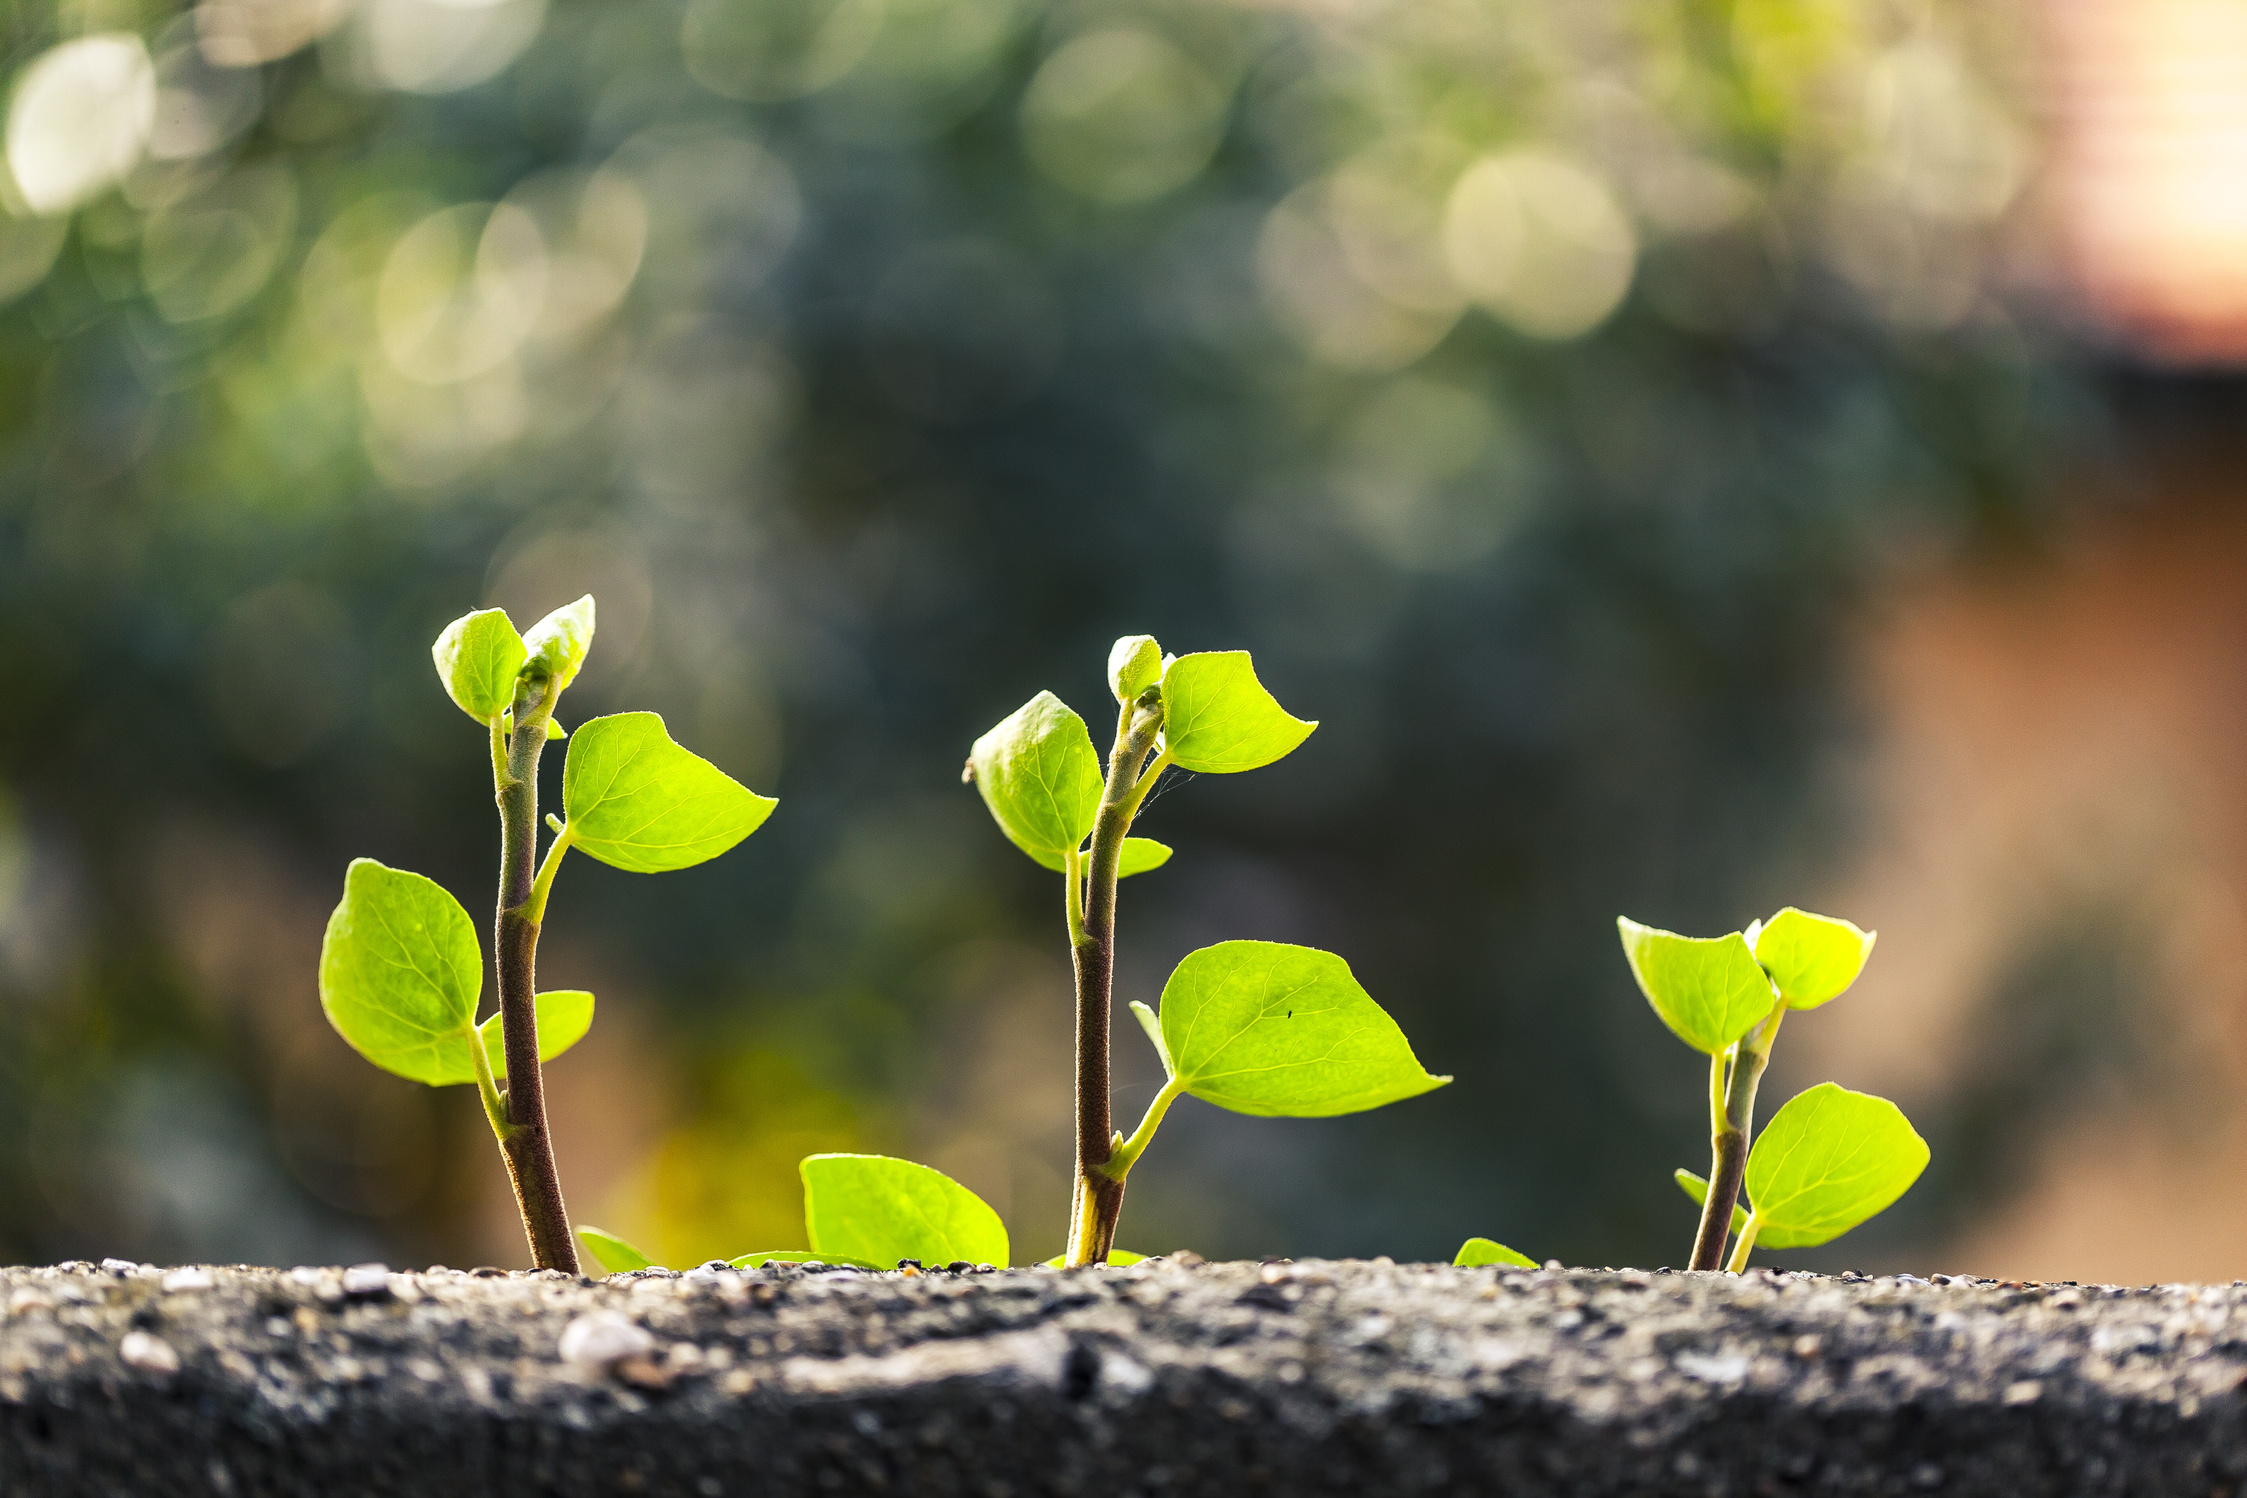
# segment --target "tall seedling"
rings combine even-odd
[[[1064,875],[1065,913],[1076,973],[1076,1154],[1070,1230],[1061,1261],[1068,1267],[1106,1261],[1112,1247],[1127,1175],[1175,1099],[1188,1093],[1235,1111],[1266,1116],[1329,1116],[1371,1108],[1425,1092],[1451,1080],[1424,1072],[1398,1027],[1360,987],[1341,958],[1306,947],[1238,940],[1194,952],[1181,962],[1162,992],[1160,1014],[1135,1001],[1132,1006],[1165,1065],[1166,1083],[1129,1139],[1112,1128],[1109,1047],[1115,921],[1118,879],[1160,867],[1172,856],[1168,846],[1129,833],[1161,773],[1172,766],[1208,774],[1243,772],[1272,763],[1299,746],[1317,725],[1294,718],[1260,685],[1247,652],[1210,652],[1169,658],[1148,635],[1119,639],[1109,657],[1109,680],[1119,708],[1115,741],[1103,769],[1085,722],[1050,692],[1042,692],[975,742],[966,770],[1003,832],[1033,860]]]
[[[1710,1056],[1711,1170],[1707,1180],[1680,1169],[1678,1183],[1703,1207],[1689,1265],[1693,1270],[1742,1269],[1758,1240],[1772,1249],[1824,1243],[1886,1209],[1915,1181],[1929,1159],[1927,1146],[1893,1103],[1826,1083],[1795,1097],[1774,1115],[1761,1138],[1752,1138],[1756,1091],[1782,1020],[1789,1011],[1815,1009],[1844,993],[1862,972],[1876,937],[1850,923],[1788,907],[1769,920],[1720,938],[1690,938],[1618,918],[1623,948],[1642,991],[1662,1021],[1685,1042]],[[1753,1210],[1739,1207],[1744,1186]],[[1737,1234],[1729,1265],[1725,1246]]]
[[[672,741],[656,713],[636,712],[595,718],[568,736],[552,718],[557,701],[579,672],[594,634],[594,600],[587,595],[520,635],[501,609],[472,612],[448,626],[432,647],[438,675],[453,702],[487,729],[502,841],[495,932],[498,1013],[478,1025],[483,963],[472,922],[457,900],[431,880],[363,858],[353,861],[323,942],[319,980],[323,1010],[341,1036],[375,1065],[428,1085],[476,1084],[509,1171],[536,1267],[576,1272],[578,1264],[548,1131],[540,1065],[583,1037],[592,1021],[593,995],[579,991],[535,993],[535,956],[549,894],[565,852],[573,845],[622,870],[651,873],[685,868],[724,853],[760,826],[775,806]],[[563,784],[565,820],[547,818],[555,833],[542,862],[537,859],[537,773],[547,739],[568,738]]]

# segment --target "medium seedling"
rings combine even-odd
[[[341,1036],[375,1065],[429,1086],[475,1083],[506,1163],[536,1266],[575,1273],[578,1266],[547,1126],[540,1065],[573,1045],[590,1027],[595,999],[584,991],[535,993],[535,956],[548,898],[563,856],[573,845],[622,870],[653,873],[689,867],[724,853],[760,826],[776,806],[673,742],[658,715],[639,711],[595,718],[567,736],[552,719],[557,700],[579,672],[594,635],[594,601],[587,595],[520,635],[501,609],[472,612],[447,627],[432,647],[438,675],[455,704],[487,728],[502,841],[495,933],[498,1013],[477,1024],[484,966],[471,919],[456,899],[431,880],[364,858],[353,861],[323,942],[319,979],[323,1010]],[[567,738],[563,820],[547,818],[556,835],[537,862],[537,772],[548,738]]]
[[[1234,1111],[1265,1116],[1322,1117],[1368,1109],[1426,1092],[1451,1080],[1426,1073],[1395,1023],[1359,986],[1340,957],[1303,947],[1256,941],[1231,941],[1189,954],[1164,986],[1160,1014],[1135,1001],[1132,1006],[1162,1059],[1168,1079],[1128,1140],[1111,1126],[1110,1020],[1117,882],[1168,862],[1169,847],[1129,833],[1163,771],[1173,766],[1205,774],[1237,773],[1271,764],[1299,746],[1318,725],[1289,715],[1260,683],[1246,651],[1166,656],[1149,635],[1118,640],[1109,655],[1109,682],[1119,708],[1115,740],[1104,770],[1084,721],[1050,692],[1042,692],[975,742],[966,770],[1003,832],[1035,862],[1064,875],[1065,914],[1076,970],[1076,1158],[1071,1223],[1061,1263],[1073,1267],[1109,1260],[1127,1176],[1175,1099],[1188,1093]]]
[[[1848,922],[1788,907],[1769,920],[1720,938],[1689,938],[1619,918],[1622,945],[1642,991],[1665,1025],[1710,1059],[1712,1167],[1707,1181],[1681,1169],[1678,1183],[1703,1207],[1688,1268],[1742,1270],[1753,1247],[1808,1247],[1827,1242],[1884,1210],[1914,1182],[1929,1160],[1928,1148],[1893,1103],[1826,1082],[1783,1105],[1750,1150],[1755,1093],[1781,1022],[1790,1010],[1815,1009],[1851,987],[1870,955],[1876,937]],[[1752,1211],[1738,1205],[1744,1185]],[[1738,1235],[1728,1263],[1725,1245]]]

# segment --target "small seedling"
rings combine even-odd
[[[1741,1270],[1759,1239],[1766,1248],[1807,1247],[1828,1241],[1885,1209],[1915,1181],[1929,1159],[1927,1147],[1894,1104],[1827,1083],[1811,1089],[1783,1105],[1750,1151],[1755,1094],[1781,1022],[1789,1010],[1818,1008],[1848,990],[1862,970],[1876,938],[1848,922],[1791,908],[1722,938],[1690,938],[1619,919],[1623,948],[1642,991],[1661,1019],[1685,1042],[1710,1056],[1712,1167],[1708,1181],[1680,1170],[1677,1179],[1702,1208],[1689,1268]],[[1753,1211],[1738,1206],[1744,1183]],[[1738,1239],[1728,1264],[1724,1249],[1734,1233]]]
[[[975,742],[966,770],[1003,832],[1033,860],[1064,875],[1066,919],[1076,971],[1076,1158],[1070,1229],[1061,1262],[1070,1268],[1109,1260],[1127,1176],[1173,1101],[1186,1093],[1235,1111],[1265,1116],[1322,1117],[1376,1107],[1430,1090],[1451,1080],[1424,1072],[1395,1023],[1363,992],[1340,957],[1306,948],[1252,940],[1229,942],[1189,954],[1164,987],[1160,1015],[1135,1002],[1132,1006],[1162,1059],[1168,1080],[1129,1139],[1112,1128],[1109,1042],[1117,881],[1167,863],[1168,846],[1129,835],[1136,817],[1165,769],[1232,774],[1268,765],[1298,747],[1318,725],[1289,715],[1259,682],[1246,651],[1166,656],[1151,636],[1117,640],[1109,659],[1109,684],[1119,707],[1115,742],[1103,769],[1084,720],[1048,691],[1039,694]]]
[[[449,625],[432,648],[439,677],[455,704],[486,727],[503,838],[495,933],[498,1013],[477,1024],[484,964],[470,917],[457,901],[433,881],[362,858],[353,862],[324,938],[319,975],[322,1009],[341,1036],[375,1065],[430,1086],[476,1083],[508,1168],[536,1266],[575,1272],[578,1266],[547,1127],[540,1066],[582,1038],[593,1020],[594,996],[578,990],[535,994],[535,956],[547,901],[564,854],[573,846],[628,872],[658,872],[689,867],[727,851],[761,825],[777,803],[753,793],[672,741],[660,717],[645,711],[595,718],[567,736],[552,717],[557,700],[578,674],[594,635],[594,601],[587,595],[520,635],[501,609],[474,612]],[[566,737],[569,744],[563,779],[564,812],[542,863],[537,862],[537,772],[546,741]]]

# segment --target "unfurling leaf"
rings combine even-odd
[[[327,925],[320,962],[319,987],[323,1010],[338,1033],[374,1065],[413,1080],[440,1085],[454,1057],[465,1058],[481,989],[482,959],[473,924],[455,898],[428,878],[362,858],[349,865],[344,895]]]
[[[1786,1004],[1793,1009],[1812,1009],[1840,995],[1856,981],[1871,953],[1878,933],[1865,932],[1848,921],[1813,914],[1788,906],[1760,928],[1753,941],[1755,959],[1766,969]]]
[[[812,1256],[832,1261],[839,1254],[890,1270],[903,1258],[939,1265],[960,1261],[1007,1266],[1009,1239],[999,1215],[971,1191],[930,1167],[891,1157],[857,1154],[818,1154],[803,1159],[800,1169],[805,1188],[805,1215]]]
[[[643,1253],[621,1238],[589,1225],[579,1224],[576,1229],[578,1236],[598,1263],[610,1273],[623,1273],[652,1267],[651,1262]]]
[[[1707,1180],[1682,1168],[1674,1171],[1674,1178],[1680,1187],[1697,1205],[1705,1207],[1709,1188]],[[1737,1234],[1747,1225],[1748,1212],[1736,1201],[1733,1210],[1730,1227],[1730,1233]]]
[[[595,602],[590,594],[547,615],[522,636],[527,652],[524,672],[554,679],[556,696],[574,681],[589,650],[595,631]]]
[[[1159,644],[1149,635],[1120,637],[1112,647],[1108,667],[1111,689],[1120,704],[1132,702],[1162,678],[1163,659]]]
[[[1753,1145],[1746,1169],[1746,1188],[1754,1214],[1760,1220],[1758,1245],[1776,1249],[1818,1246],[1846,1232],[1887,1208],[1914,1183],[1929,1161],[1929,1148],[1894,1103],[1825,1082],[1793,1097],[1775,1113]]]
[[[1619,917],[1618,926],[1624,950],[1640,988],[1664,1023],[1691,1046],[1710,1055],[1721,1053],[1772,1012],[1779,998],[1741,933],[1710,939],[1688,938]]]
[[[1127,877],[1159,868],[1169,861],[1173,850],[1167,845],[1152,839],[1133,837],[1126,837],[1120,851],[1118,878]]]
[[[1270,764],[1295,749],[1319,725],[1290,716],[1258,681],[1247,651],[1195,653],[1174,659],[1161,677],[1164,715],[1163,741],[1173,763],[1188,770],[1206,773],[1234,773]]]
[[[1130,1009],[1155,1047],[1161,1060],[1167,1077],[1173,1074],[1174,1070],[1161,1027],[1161,1022],[1155,1011],[1141,1001],[1134,1000],[1129,1003]]]
[[[1470,1237],[1461,1247],[1453,1260],[1454,1267],[1476,1267],[1495,1264],[1522,1268],[1535,1269],[1540,1266],[1533,1260],[1511,1248],[1484,1237]]]
[[[503,609],[476,611],[451,622],[431,647],[436,669],[449,696],[463,711],[482,724],[505,712],[512,703],[516,679],[525,661],[528,650]]]
[[[758,829],[777,803],[747,789],[712,765],[673,742],[658,714],[634,712],[596,718],[581,725],[571,739],[564,772],[564,801],[568,832],[574,845],[606,863],[633,872],[659,872],[686,868],[722,854]]]
[[[1042,865],[1057,870],[1064,868],[1067,855],[1081,846],[1092,830],[1102,790],[1099,760],[1084,721],[1050,692],[1042,692],[974,742],[969,762],[972,777],[989,810],[1010,840]]]
[[[1427,1092],[1452,1080],[1424,1072],[1398,1026],[1364,991],[1340,956],[1300,946],[1241,939],[1192,952],[1176,968],[1161,993],[1160,1029],[1174,1073],[1188,1093],[1233,1111],[1260,1116],[1324,1117],[1370,1109]]]

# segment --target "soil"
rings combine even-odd
[[[595,1280],[540,1273],[149,1268],[115,1262],[0,1272],[0,1494],[16,1495],[687,1495],[734,1498],[851,1494],[1025,1498],[1037,1495],[1771,1494],[2236,1494],[2247,1476],[2247,1287],[2115,1287],[1802,1275],[1475,1269],[1369,1261],[1221,1265],[1157,1259],[1135,1269],[883,1274],[798,1269],[654,1271]]]

